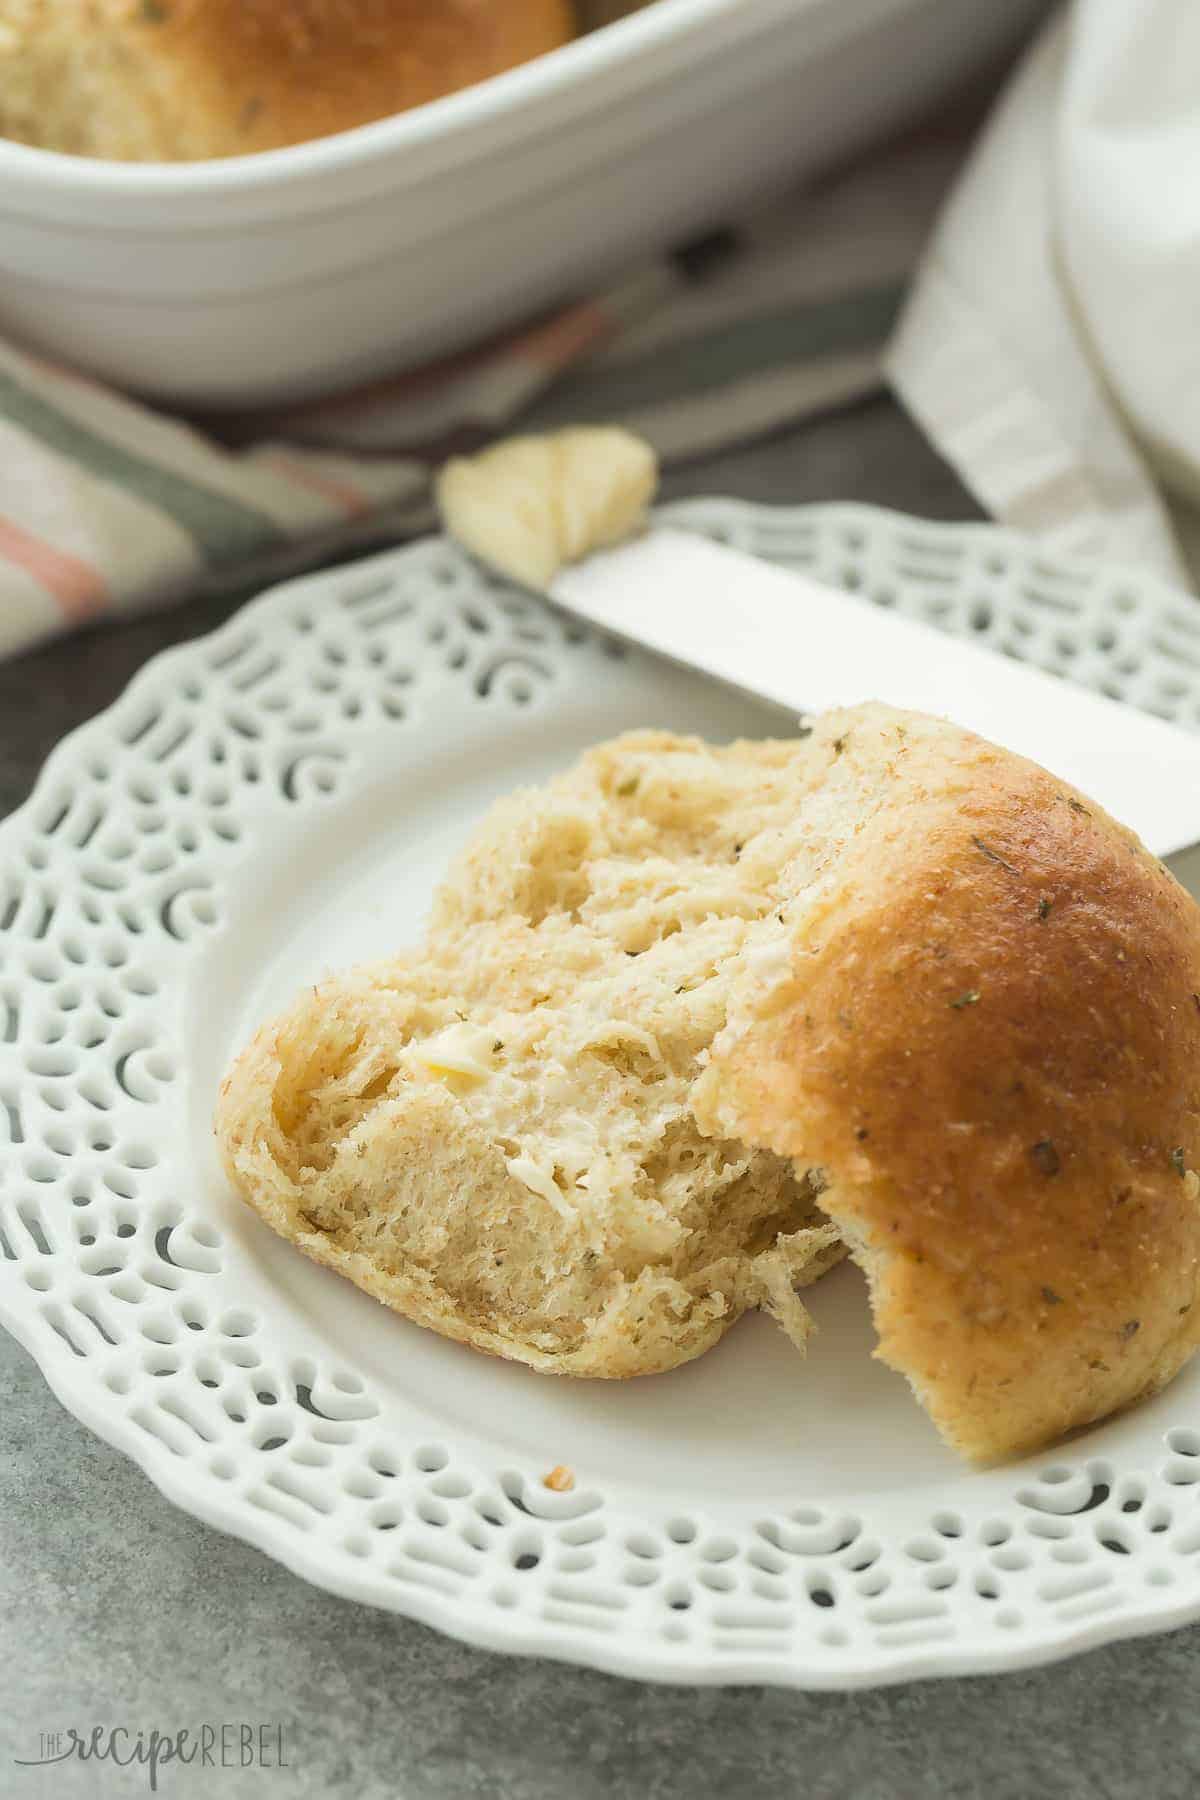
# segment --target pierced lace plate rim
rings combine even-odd
[[[308,1580],[344,1596],[403,1612],[467,1642],[496,1650],[542,1655],[648,1679],[695,1683],[756,1683],[841,1688],[904,1680],[922,1675],[996,1671],[1048,1661],[1112,1640],[1181,1625],[1200,1617],[1200,1582],[1147,1588],[1131,1606],[1074,1620],[1043,1618],[1003,1639],[992,1633],[858,1650],[849,1659],[813,1656],[814,1640],[778,1637],[772,1646],[723,1651],[696,1638],[684,1646],[618,1629],[611,1636],[479,1603],[479,1588],[466,1596],[382,1585],[374,1563],[333,1562],[322,1537],[286,1529],[276,1513],[250,1511],[237,1491],[197,1477],[195,1468],[138,1430],[122,1400],[99,1383],[91,1357],[74,1354],[46,1328],[37,1291],[17,1280],[10,1262],[0,1264],[0,1320],[35,1358],[53,1392],[70,1412],[141,1466],[168,1499],[203,1521],[254,1544]],[[692,502],[668,510],[676,520],[836,578],[838,557],[860,558],[860,584],[891,579],[893,605],[905,583],[941,582],[955,609],[978,607],[978,567],[992,570],[989,625],[970,624],[976,634],[1010,626],[1017,608],[1005,612],[1004,587],[1015,565],[1019,579],[1043,581],[1054,598],[1049,612],[1061,620],[1063,596],[1109,592],[1113,606],[1096,601],[1095,619],[1132,618],[1145,640],[1189,602],[1163,585],[1123,571],[1097,570],[1041,555],[1013,534],[982,526],[934,526],[855,505],[775,510],[732,502]],[[440,557],[456,599],[496,595],[495,586],[443,548],[424,543],[272,589],[207,638],[167,651],[142,669],[115,705],[70,735],[52,754],[28,801],[0,827],[4,854],[15,847],[56,785],[105,742],[116,719],[252,626],[268,629],[302,602],[316,606],[327,592]],[[1043,1493],[1047,1518],[1063,1523],[1114,1500],[1122,1471],[1097,1465],[1058,1476]],[[1156,693],[1157,709],[1200,717],[1199,675],[1175,693]],[[1078,1508],[1057,1505],[1052,1489],[1077,1475],[1092,1482],[1090,1493]],[[1186,1425],[1169,1433],[1176,1464],[1200,1454],[1200,1438]],[[1096,625],[1085,599],[1075,609],[1101,644],[1109,623]],[[1088,681],[1111,692],[1113,677],[1093,658]],[[1160,1477],[1137,1471],[1147,1509]],[[519,672],[496,679],[522,680],[520,640],[511,645]],[[1077,651],[1061,652],[1060,663],[1079,667]],[[1141,1549],[1123,1548],[1132,1573]],[[1009,1540],[990,1542],[994,1561]],[[1074,1447],[1067,1445],[1060,1456],[1069,1465]],[[945,625],[948,609],[929,617]],[[586,1515],[567,1511],[556,1522]],[[186,1219],[163,1231],[189,1228]],[[811,1529],[804,1519],[792,1534]]]

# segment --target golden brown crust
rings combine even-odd
[[[852,754],[887,758],[890,799],[861,826],[826,904],[810,909],[797,927],[788,979],[718,1041],[698,1098],[698,1112],[748,1141],[823,1166],[831,1185],[820,1201],[869,1273],[882,1359],[904,1373],[948,1440],[976,1459],[1027,1451],[1163,1386],[1200,1341],[1200,1183],[1191,1171],[1200,1163],[1200,910],[1166,870],[1105,813],[1041,769],[954,728],[874,708],[824,722]]]
[[[162,0],[163,51],[192,62],[198,78],[211,82],[225,95],[231,129],[225,140],[240,149],[260,149],[315,138],[428,102],[515,66],[569,39],[571,27],[567,0],[528,0],[498,7],[493,0],[227,0]]]
[[[433,100],[518,65],[569,40],[575,29],[569,0],[355,0],[39,0],[5,0],[0,15],[7,32],[0,113],[6,130],[52,148],[137,159],[227,156],[279,147],[341,131]],[[30,103],[17,96],[28,87]]]

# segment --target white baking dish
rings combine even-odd
[[[450,349],[589,284],[651,247],[676,241],[792,175],[819,167],[914,112],[965,72],[1013,41],[1041,8],[1040,0],[663,0],[529,65],[426,107],[346,133],[265,155],[188,165],[128,165],[76,159],[0,142],[0,329],[126,386],[180,401],[224,406],[309,395]]]

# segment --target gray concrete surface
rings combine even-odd
[[[256,1551],[219,1535],[169,1506],[139,1471],[62,1411],[26,1354],[0,1333],[0,1796],[17,1800],[104,1800],[149,1792],[144,1771],[67,1765],[29,1770],[14,1760],[38,1755],[39,1733],[121,1723],[136,1731],[254,1719],[282,1725],[286,1768],[162,1773],[159,1793],[219,1800],[402,1796],[404,1800],[652,1800],[805,1796],[805,1800],[1171,1800],[1200,1793],[1200,1629],[1114,1647],[1048,1670],[826,1697],[756,1689],[649,1688],[582,1670],[472,1651],[405,1620],[369,1611],[310,1588]],[[671,493],[731,493],[777,501],[858,497],[937,517],[973,517],[973,505],[893,406],[881,400],[672,477]],[[73,640],[0,667],[0,813],[19,802],[57,737],[110,701],[150,653],[218,623],[232,604],[212,602]]]

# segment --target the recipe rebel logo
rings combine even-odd
[[[143,1771],[152,1794],[158,1791],[160,1774],[174,1764],[207,1769],[283,1769],[290,1766],[286,1757],[283,1724],[241,1721],[199,1724],[172,1730],[95,1724],[84,1730],[70,1727],[39,1734],[37,1755],[13,1758],[18,1767],[34,1768],[74,1761]]]

